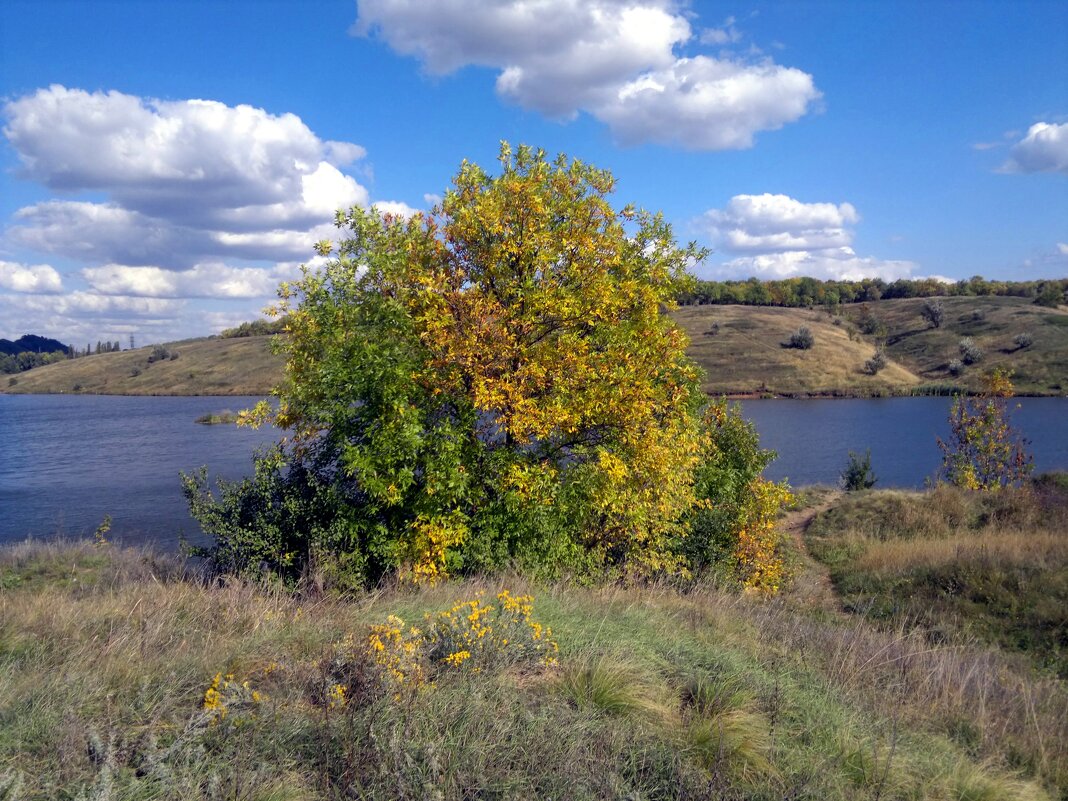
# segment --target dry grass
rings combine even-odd
[[[854,570],[879,574],[889,574],[925,568],[935,569],[955,564],[987,560],[1008,568],[1023,567],[1045,570],[1053,569],[1068,562],[1068,538],[1061,533],[996,530],[979,536],[968,534],[933,540],[896,540],[871,543],[853,563]]]
[[[6,380],[0,387],[0,391],[23,393],[71,393],[137,395],[266,395],[281,378],[282,359],[269,351],[269,336],[227,339],[197,339],[167,344],[168,351],[179,353],[177,358],[148,362],[154,348],[146,347],[130,351],[101,354],[65,361],[21,373],[16,376],[17,383],[11,387]]]
[[[1003,297],[948,297],[940,299],[945,309],[945,320],[939,329],[930,328],[920,316],[923,299],[899,299],[867,304],[874,316],[887,327],[887,355],[920,376],[924,382],[956,384],[975,391],[981,387],[981,372],[997,367],[1012,369],[1018,392],[1034,394],[1064,394],[1068,389],[1068,312],[1034,305],[1029,299]],[[977,365],[966,369],[958,379],[948,373],[949,362],[960,357],[958,343],[962,337],[970,337],[983,351],[983,360]],[[1012,340],[1020,333],[1031,333],[1034,342],[1027,348],[1019,350]],[[860,313],[859,304],[843,307],[843,313],[856,321]]]
[[[1068,677],[1068,490],[1055,482],[1041,481],[1028,486],[992,493],[970,493],[945,485],[925,494],[882,491],[853,494],[816,518],[805,534],[810,553],[829,566],[834,583],[847,608],[896,627],[903,621],[917,622],[934,637],[976,637],[1027,656],[1036,665]]]
[[[990,649],[931,644],[916,634],[878,631],[862,620],[823,621],[779,605],[704,588],[682,595],[670,588],[531,586],[516,578],[443,584],[431,589],[389,588],[354,599],[288,594],[240,583],[207,583],[177,560],[112,547],[23,545],[0,551],[0,793],[19,783],[21,799],[72,798],[294,799],[305,798],[561,798],[872,799],[897,797],[931,801],[965,798],[1044,799],[1068,789],[1062,767],[1068,762],[1068,707],[1061,684],[1036,679]],[[322,703],[323,667],[337,640],[393,613],[411,621],[481,590],[492,592],[506,582],[516,591],[534,591],[536,615],[552,627],[561,647],[559,668],[544,674],[510,670],[437,676],[434,687],[402,698],[368,697],[337,710]],[[265,698],[257,709],[214,723],[201,709],[206,689],[219,671],[248,679]]]
[[[893,363],[873,377],[864,373],[864,364],[873,354],[874,346],[868,342],[850,340],[845,326],[835,326],[827,313],[802,309],[718,305],[682,307],[673,315],[692,340],[688,352],[707,372],[704,389],[710,394],[743,394],[747,393],[872,395],[906,391],[921,380],[900,364]],[[816,341],[810,350],[783,348],[780,344],[802,325],[812,330]],[[714,323],[717,333],[710,333]]]
[[[673,315],[692,340],[688,352],[707,372],[704,388],[710,394],[751,394],[867,396],[906,393],[923,384],[955,385],[978,390],[980,372],[995,366],[1013,368],[1018,391],[1030,394],[1064,394],[1068,389],[1068,312],[1034,306],[1025,298],[945,298],[946,320],[940,329],[930,329],[919,315],[922,299],[889,300],[865,304],[887,328],[889,365],[875,376],[866,375],[863,364],[874,354],[874,339],[849,332],[860,312],[860,304],[844,306],[838,319],[821,310],[719,305],[682,307]],[[168,349],[181,353],[177,360],[148,363],[151,347],[72,360],[18,374],[16,385],[0,384],[0,392],[189,395],[266,394],[281,378],[282,360],[267,350],[268,336],[231,339],[201,339],[169,344]],[[972,338],[985,354],[984,360],[957,379],[948,374],[949,361],[958,357],[958,341],[965,336]],[[816,337],[812,350],[784,349],[780,344],[801,326],[808,326]],[[1018,350],[1012,339],[1023,331],[1032,334],[1033,344]]]

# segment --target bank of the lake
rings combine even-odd
[[[0,543],[41,536],[89,537],[107,514],[112,517],[112,537],[129,542],[153,541],[172,547],[180,534],[196,540],[200,534],[181,497],[178,474],[207,464],[215,474],[232,480],[249,474],[254,449],[274,442],[281,433],[270,429],[251,430],[230,425],[201,425],[196,418],[219,412],[221,403],[217,397],[160,397],[9,395],[0,398]],[[935,437],[948,435],[949,397],[865,399],[747,400],[741,403],[744,415],[755,423],[763,446],[779,453],[766,472],[769,477],[799,485],[836,483],[850,451],[871,450],[879,487],[919,488],[936,475],[941,460]],[[1068,398],[1023,398],[1012,419],[1030,440],[1037,471],[1068,470]],[[257,396],[226,398],[225,405],[238,410],[254,404]]]

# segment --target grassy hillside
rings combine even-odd
[[[683,594],[666,587],[531,585],[519,578],[447,582],[431,588],[389,587],[349,600],[308,589],[297,595],[238,582],[206,582],[177,560],[109,546],[27,544],[0,550],[0,795],[7,799],[103,798],[112,799],[604,799],[814,800],[1035,801],[1068,797],[1068,692],[992,649],[934,642],[907,630],[882,631],[861,620],[704,588]],[[406,626],[434,629],[436,619],[461,632],[488,625],[491,630],[471,657],[431,658],[426,639]],[[508,641],[499,636],[506,614],[470,619],[471,599],[494,605],[502,588],[532,595],[530,617],[552,633],[523,622]],[[557,664],[522,657],[522,647],[555,640]]]
[[[860,305],[845,307],[838,318],[822,310],[768,307],[715,305],[681,307],[674,315],[691,339],[689,353],[707,371],[705,390],[711,394],[747,394],[868,396],[910,392],[923,385],[950,385],[977,390],[982,371],[997,366],[1013,368],[1018,391],[1023,394],[1068,394],[1068,311],[1043,308],[1019,297],[942,298],[946,313],[942,328],[929,328],[920,316],[921,299],[879,301],[865,305],[884,328],[889,365],[875,376],[865,374],[864,364],[875,353],[875,337],[859,332]],[[282,360],[267,351],[268,337],[191,340],[166,346],[181,353],[177,360],[148,363],[152,348],[91,356],[34,369],[15,376],[16,384],[0,378],[0,392],[137,394],[264,394],[280,380]],[[956,378],[947,371],[950,361],[959,357],[958,344],[962,337],[970,337],[983,351],[983,360]],[[801,326],[808,326],[815,336],[815,345],[807,351],[780,346]],[[1019,349],[1012,341],[1020,333],[1031,334],[1033,344]]]
[[[155,349],[151,346],[134,350],[93,355],[33,369],[9,378],[0,377],[0,391],[28,393],[74,393],[152,395],[265,395],[278,382],[283,361],[268,350],[269,336],[221,339],[196,339],[167,344],[166,348],[171,356],[149,362]]]
[[[1027,299],[1004,297],[940,298],[946,312],[941,328],[931,328],[920,316],[922,299],[900,299],[868,304],[873,314],[887,328],[887,349],[890,357],[921,377],[924,382],[953,383],[971,389],[979,388],[979,376],[985,370],[1000,366],[1014,370],[1014,382],[1021,393],[1044,394],[1068,394],[1068,311],[1037,306]],[[981,362],[966,369],[958,379],[948,372],[949,362],[960,357],[958,345],[963,337],[971,338],[984,354]],[[1034,343],[1025,348],[1018,348],[1013,341],[1017,334],[1031,334]],[[843,312],[855,321],[861,313],[858,306],[851,306]]]
[[[770,393],[775,394],[872,394],[906,390],[921,383],[921,379],[902,365],[893,363],[873,377],[864,373],[864,363],[874,355],[874,346],[868,342],[851,340],[844,325],[833,325],[833,318],[825,313],[803,309],[718,305],[681,307],[674,315],[691,339],[689,354],[706,370],[705,390],[712,394]],[[815,343],[810,350],[786,349],[780,345],[802,326],[806,326],[814,333]]]
[[[992,493],[966,493],[948,485],[929,492],[870,491],[851,494],[816,518],[805,532],[810,553],[829,566],[832,580],[846,608],[891,626],[915,623],[939,639],[971,637],[1023,655],[1039,667],[1068,680],[1068,475],[1054,474],[1022,488]]]

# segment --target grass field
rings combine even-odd
[[[1056,473],[1025,487],[993,493],[969,493],[944,485],[930,492],[869,491],[847,495],[841,502],[816,517],[805,533],[810,553],[830,567],[831,577],[845,608],[888,626],[917,625],[935,638],[971,637],[1023,656],[1039,668],[1068,679],[1068,476]]]
[[[692,340],[688,352],[704,369],[707,375],[704,387],[709,394],[814,394],[871,395],[905,391],[923,381],[900,364],[892,363],[873,377],[864,373],[864,364],[875,352],[874,344],[850,339],[846,326],[833,324],[833,318],[825,313],[805,309],[741,306],[688,306],[679,309],[674,315]],[[802,325],[812,330],[815,340],[812,349],[804,350],[782,347],[782,343]]]
[[[1037,306],[1027,299],[1006,297],[951,297],[940,299],[945,309],[945,320],[940,328],[931,328],[920,316],[923,299],[888,300],[869,305],[873,315],[887,328],[887,352],[891,358],[916,374],[926,383],[952,383],[974,390],[980,387],[979,377],[983,371],[998,367],[1013,370],[1017,391],[1027,394],[1068,394],[1068,312]],[[948,369],[950,361],[960,358],[959,343],[963,337],[971,338],[983,353],[983,359],[954,379]],[[1031,334],[1034,343],[1020,349],[1013,341],[1017,334]],[[860,313],[859,306],[850,306],[844,312],[854,321]]]
[[[1068,690],[997,648],[953,638],[933,642],[925,632],[809,608],[792,594],[770,602],[713,588],[535,586],[516,576],[448,582],[430,588],[390,586],[350,599],[307,588],[294,594],[236,581],[207,581],[178,559],[104,545],[33,543],[0,549],[0,798],[9,799],[491,799],[885,799],[1013,801],[1068,798]],[[456,668],[403,645],[420,640],[402,632],[479,595],[492,601],[503,588],[533,596],[531,616],[559,646],[558,661],[507,659],[507,641],[500,640]],[[420,658],[426,681],[416,686],[411,660]],[[368,635],[376,631],[386,644],[376,651]]]

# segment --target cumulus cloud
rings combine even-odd
[[[694,149],[713,150],[751,147],[756,132],[776,129],[803,116],[820,95],[809,74],[765,60],[753,62],[732,55],[681,57],[675,51],[695,38],[687,17],[669,0],[640,0],[625,4],[610,0],[577,3],[572,0],[552,0],[488,5],[477,0],[418,2],[411,0],[359,0],[354,34],[380,37],[396,52],[417,57],[432,74],[446,74],[471,64],[499,70],[495,89],[503,99],[556,118],[568,119],[583,110],[607,124],[619,140],[627,143],[656,142]],[[704,44],[731,44],[741,38],[730,19],[723,28],[706,29],[698,38]]]
[[[1002,171],[1019,173],[1056,172],[1068,174],[1068,123],[1058,124],[1040,122],[1031,126],[1026,136],[1011,148],[1010,157],[1002,167]]]
[[[65,342],[83,343],[104,339],[118,339],[124,343],[130,334],[134,334],[139,344],[170,341],[217,332],[258,316],[262,303],[236,304],[224,310],[192,308],[186,300],[115,297],[102,296],[93,292],[78,291],[62,295],[0,294],[0,336],[14,337],[29,332],[55,337]]]
[[[730,200],[725,209],[717,209],[706,212],[704,219],[716,242],[730,251],[782,251],[831,248],[847,245],[852,241],[852,233],[845,227],[859,221],[859,216],[852,204],[814,203],[803,203],[786,195],[765,193],[761,195],[737,195]]]
[[[310,252],[312,228],[329,224],[336,208],[369,203],[367,190],[337,168],[363,156],[363,148],[351,143],[322,141],[295,114],[272,115],[261,109],[202,100],[158,101],[112,92],[88,92],[53,85],[4,105],[4,133],[20,158],[23,175],[61,192],[104,192],[107,202],[55,200],[19,210],[11,239],[33,249],[99,262],[186,268],[210,255],[254,259],[290,259]]]
[[[337,235],[333,222],[336,209],[372,203],[368,190],[343,170],[366,155],[358,144],[321,139],[294,114],[275,114],[246,105],[231,106],[211,100],[157,100],[115,92],[91,92],[55,85],[2,103],[3,133],[20,161],[19,174],[61,195],[17,210],[5,234],[6,242],[23,250],[58,256],[83,267],[74,284],[84,283],[88,289],[65,294],[59,273],[52,266],[0,263],[0,288],[22,294],[1,296],[10,326],[18,319],[63,336],[98,323],[118,332],[123,324],[187,335],[203,332],[183,299],[212,299],[244,319],[262,305],[243,301],[272,298],[279,281],[293,277],[300,261],[309,261],[316,241]],[[406,205],[381,202],[396,213],[411,212]]]
[[[397,201],[378,201],[373,204],[376,209],[383,215],[388,214],[406,219],[421,211],[405,203]]]
[[[164,298],[209,298],[242,299],[262,298],[273,294],[280,281],[296,277],[293,265],[285,264],[270,268],[234,267],[221,263],[204,263],[183,271],[174,271],[148,266],[131,266],[112,264],[82,270],[82,275],[95,292],[109,296]]]
[[[761,195],[736,195],[723,208],[710,210],[701,218],[700,225],[719,249],[736,256],[718,265],[718,271],[729,277],[757,277],[771,279],[806,276],[824,279],[856,280],[866,277],[879,277],[889,280],[911,276],[918,266],[913,262],[858,256],[852,247],[854,225],[861,220],[857,210],[849,203],[804,203],[786,195],[765,193]]]
[[[911,277],[918,266],[912,261],[900,261],[858,256],[850,246],[814,251],[789,251],[736,258],[719,265],[723,274],[738,277],[756,276],[763,279],[778,279],[796,277],[809,277],[825,280],[857,280],[875,277],[891,280]]]
[[[5,261],[0,261],[0,288],[22,293],[45,293],[58,292],[62,290],[62,281],[58,272],[52,266],[43,264],[27,265]]]

